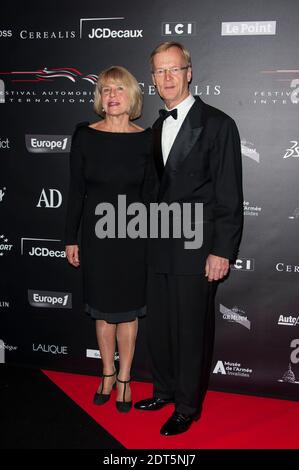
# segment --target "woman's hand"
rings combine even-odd
[[[68,261],[72,266],[77,267],[80,265],[79,256],[79,246],[77,245],[66,245],[65,249],[66,255]]]

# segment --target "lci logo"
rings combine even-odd
[[[237,259],[234,265],[231,265],[231,269],[233,270],[246,271],[254,271],[254,259],[246,259],[241,258]]]
[[[171,22],[167,23],[162,23],[162,35],[165,36],[183,36],[196,35],[196,23],[194,22]]]

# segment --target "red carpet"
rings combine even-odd
[[[128,414],[120,414],[115,407],[116,392],[113,391],[109,402],[103,406],[98,407],[92,404],[92,398],[98,386],[99,382],[98,377],[49,371],[43,371],[45,375],[61,389],[75,402],[98,423],[128,449],[186,449],[190,448],[199,449],[299,449],[299,434],[298,430],[299,414],[299,406],[298,402],[210,391],[206,397],[204,409],[201,419],[192,425],[191,429],[186,433],[179,436],[163,437],[159,434],[160,427],[173,411],[174,406],[170,405],[157,412],[141,412],[134,409]],[[152,385],[134,381],[131,385],[134,401],[151,396]]]

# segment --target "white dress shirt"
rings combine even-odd
[[[164,164],[165,165],[170,152],[172,146],[183,122],[187,114],[195,101],[195,99],[190,93],[189,96],[185,99],[178,105],[176,107],[178,115],[176,120],[171,116],[170,116],[164,120],[162,130],[162,152]],[[166,110],[170,110],[169,109],[165,107]]]

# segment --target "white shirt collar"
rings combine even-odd
[[[189,92],[189,95],[181,102],[175,107],[174,106],[174,110],[176,108],[178,113],[178,117],[180,120],[182,116],[186,117],[185,116],[193,104],[195,100],[195,99]],[[165,109],[169,111],[170,109],[165,106]]]

